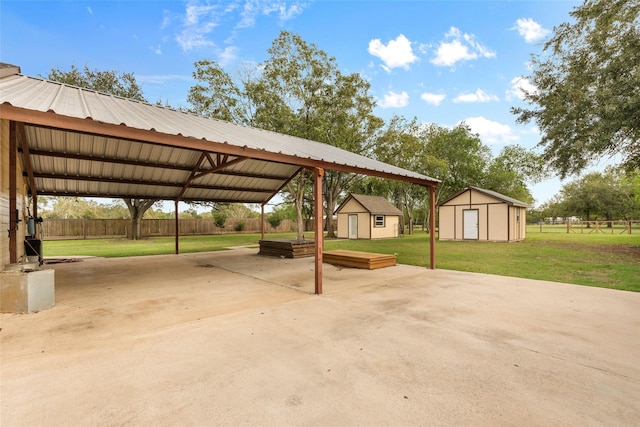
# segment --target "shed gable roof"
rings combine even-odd
[[[375,196],[355,194],[351,194],[336,210],[336,214],[345,206],[348,201],[352,199],[356,201],[366,210],[371,214],[376,215],[402,215],[402,211],[390,203],[386,198],[379,196]]]
[[[438,206],[442,206],[464,193],[473,190],[507,204],[510,205],[529,208],[529,204],[523,202],[515,199],[496,192],[494,191],[471,186],[470,186],[453,195],[444,201],[438,204]]]

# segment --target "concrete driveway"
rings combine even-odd
[[[49,267],[56,270],[56,307],[31,315],[1,314],[0,426],[217,425],[308,426],[577,425],[637,426],[640,419],[640,293],[398,265],[380,270],[366,271],[324,265],[324,296],[313,296],[313,259],[282,259],[259,256],[254,248],[221,252],[114,259],[91,259]]]

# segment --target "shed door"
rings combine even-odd
[[[474,240],[478,240],[478,210],[463,210],[463,239]]]
[[[348,218],[348,238],[351,239],[358,239],[358,216],[356,215],[349,215]]]

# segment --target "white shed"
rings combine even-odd
[[[377,239],[398,237],[399,233],[400,217],[402,216],[402,212],[383,197],[364,195],[352,194],[336,209],[338,227],[337,228],[337,238],[362,239]]]

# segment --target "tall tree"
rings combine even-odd
[[[283,30],[273,43],[261,77],[258,81],[248,86],[248,92],[256,108],[255,123],[260,127],[333,145],[355,153],[364,153],[375,132],[383,124],[382,120],[373,115],[374,102],[369,93],[370,85],[357,73],[345,75],[339,71],[335,59],[313,44],[307,43],[298,35]],[[327,219],[328,237],[335,237],[333,214],[340,196],[353,183],[354,175],[342,172],[328,171],[325,175],[324,206]],[[308,190],[309,177],[305,174],[298,179],[290,182],[287,188],[298,207],[302,209],[303,193]],[[299,238],[302,230],[298,229]]]
[[[432,172],[432,176],[442,181],[437,193],[437,202],[441,201],[464,188],[470,185],[475,186],[481,186],[491,157],[490,148],[483,144],[478,135],[472,133],[470,128],[464,122],[455,127],[450,129],[442,126],[432,125],[425,127],[422,137],[425,141],[427,151],[430,156],[442,161],[441,166]]]
[[[243,125],[253,125],[253,110],[250,104],[250,99],[246,93],[245,86],[251,83],[255,78],[256,70],[246,67],[239,71],[235,79],[224,70],[217,62],[205,59],[196,62],[193,78],[197,83],[190,88],[187,100],[190,104],[192,113],[204,116],[224,120]]]
[[[582,171],[593,161],[603,156],[619,156],[623,165],[629,170],[640,167],[640,62],[640,2],[636,0],[587,0],[569,14],[576,20],[572,23],[564,23],[554,29],[554,36],[544,45],[543,54],[534,55],[531,62],[533,73],[529,78],[537,90],[523,94],[525,100],[536,106],[532,108],[513,108],[512,112],[518,116],[517,121],[521,123],[535,122],[543,134],[539,145],[544,148],[544,156],[549,163],[562,177]]]
[[[410,170],[432,176],[442,174],[447,168],[445,161],[435,156],[428,148],[429,140],[429,129],[419,124],[416,117],[410,121],[403,117],[395,115],[391,119],[382,133],[378,136],[375,147],[375,155],[380,160]],[[404,182],[390,181],[388,185],[389,196],[393,199],[398,207],[401,207],[405,216],[409,234],[413,234],[415,210],[417,206],[423,206],[428,194],[425,188]]]
[[[487,168],[482,187],[531,204],[534,200],[527,186],[528,182],[534,184],[547,177],[546,167],[541,157],[534,152],[517,145],[504,146],[498,156],[491,160]]]
[[[47,77],[50,80],[127,98],[142,101],[146,101],[143,96],[141,88],[132,73],[122,73],[120,74],[116,71],[109,71],[91,70],[87,65],[82,72],[74,64],[69,71],[65,71],[58,69],[51,69]],[[131,216],[131,222],[130,239],[137,240],[141,238],[140,227],[140,221],[143,217],[145,212],[158,200],[152,199],[124,199]]]
[[[375,131],[382,126],[384,121],[373,115],[374,101],[369,94],[370,85],[358,74],[344,74],[339,71],[335,59],[314,45],[306,42],[298,35],[283,30],[273,42],[266,61],[255,69],[245,68],[238,73],[238,78],[234,79],[215,62],[206,60],[196,62],[194,76],[198,84],[191,88],[188,99],[196,113],[325,143],[358,153],[365,153]],[[328,235],[334,236],[333,212],[342,193],[348,190],[355,179],[354,175],[341,172],[328,171],[325,175],[325,201]],[[289,182],[286,189],[298,211],[298,238],[302,240],[304,228],[303,215],[305,195],[309,190],[310,175],[308,171],[304,171]]]
[[[637,209],[638,207],[634,198],[635,189],[628,175],[619,169],[609,168],[603,173],[595,172],[587,174],[563,186],[560,193],[562,202],[568,215],[580,215],[588,221],[598,219],[610,221],[615,220],[637,218],[640,214]]]

